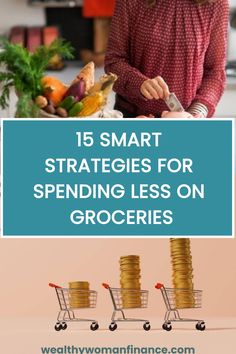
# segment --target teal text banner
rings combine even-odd
[[[79,120],[3,120],[3,237],[20,236],[105,236],[151,236],[155,237],[168,236],[215,236],[229,237],[233,235],[232,170],[232,120],[163,120],[159,119],[145,120],[140,119],[108,120]]]

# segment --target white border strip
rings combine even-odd
[[[233,118],[229,120],[233,121],[232,122],[232,238],[236,237],[235,236],[235,224],[236,220],[235,209],[236,197],[235,190],[236,172],[235,168],[236,168],[235,164],[236,154],[236,149],[235,151],[236,146],[235,144],[236,128],[235,119]]]

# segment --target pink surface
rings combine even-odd
[[[204,332],[199,332],[190,329],[186,326],[171,332],[166,332],[160,329],[160,320],[156,319],[152,319],[153,331],[147,332],[136,329],[131,330],[128,326],[115,332],[110,332],[105,329],[106,322],[101,320],[102,329],[96,332],[92,332],[85,329],[85,326],[78,325],[70,326],[68,330],[64,332],[55,332],[52,327],[55,322],[51,319],[26,319],[10,321],[8,320],[0,321],[0,343],[4,353],[13,354],[41,354],[41,346],[61,347],[73,345],[77,347],[91,346],[114,347],[124,347],[130,345],[146,347],[154,346],[171,348],[172,347],[195,347],[195,354],[231,354],[235,353],[236,319],[221,319],[207,320],[209,329]]]
[[[153,288],[157,281],[171,286],[171,269],[168,239],[40,239],[26,239],[16,240],[0,239],[0,255],[1,265],[0,269],[1,291],[0,312],[2,317],[7,316],[21,317],[53,316],[57,310],[57,301],[54,289],[48,287],[48,283],[52,282],[66,287],[69,281],[80,280],[89,280],[92,289],[99,290],[97,308],[93,310],[95,316],[110,316],[112,307],[108,291],[101,287],[102,282],[106,282],[115,287],[119,286],[119,259],[120,255],[137,254],[141,255],[142,273],[142,288],[150,290],[149,307],[145,311],[146,315],[163,316],[164,306],[160,292]],[[235,303],[236,295],[236,239],[193,239],[192,244],[195,289],[203,289],[203,310],[193,310],[201,316],[212,316],[221,317],[236,316],[236,307]]]

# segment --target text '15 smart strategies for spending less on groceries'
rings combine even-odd
[[[92,121],[81,120],[80,122],[72,121],[63,122],[27,121],[18,122],[4,121],[4,162],[3,166],[4,176],[4,195],[3,208],[4,234],[9,235],[88,235],[149,235],[153,236],[164,235],[232,235],[232,121],[191,121],[162,122],[154,120]],[[21,174],[21,183],[20,188],[11,183],[11,177],[16,173]],[[14,152],[8,144],[13,138],[18,147]],[[26,208],[22,214],[20,204],[23,199]],[[23,216],[28,209],[30,217]],[[211,144],[209,147],[209,136],[211,136]],[[221,165],[219,170],[219,156]]]

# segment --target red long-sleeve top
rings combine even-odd
[[[186,110],[195,102],[203,103],[208,108],[208,117],[212,116],[223,92],[225,84],[225,68],[229,6],[227,0],[219,0],[213,3],[198,5],[192,0],[157,0],[155,7],[148,7],[146,0],[116,0],[115,12],[112,20],[105,62],[105,71],[114,73],[118,75],[118,79],[114,86],[117,96],[117,104],[124,109],[136,114],[150,114],[160,115],[162,111],[168,109],[162,100],[145,100],[140,91],[140,87],[146,79],[162,76],[168,85],[171,92],[175,93]]]

